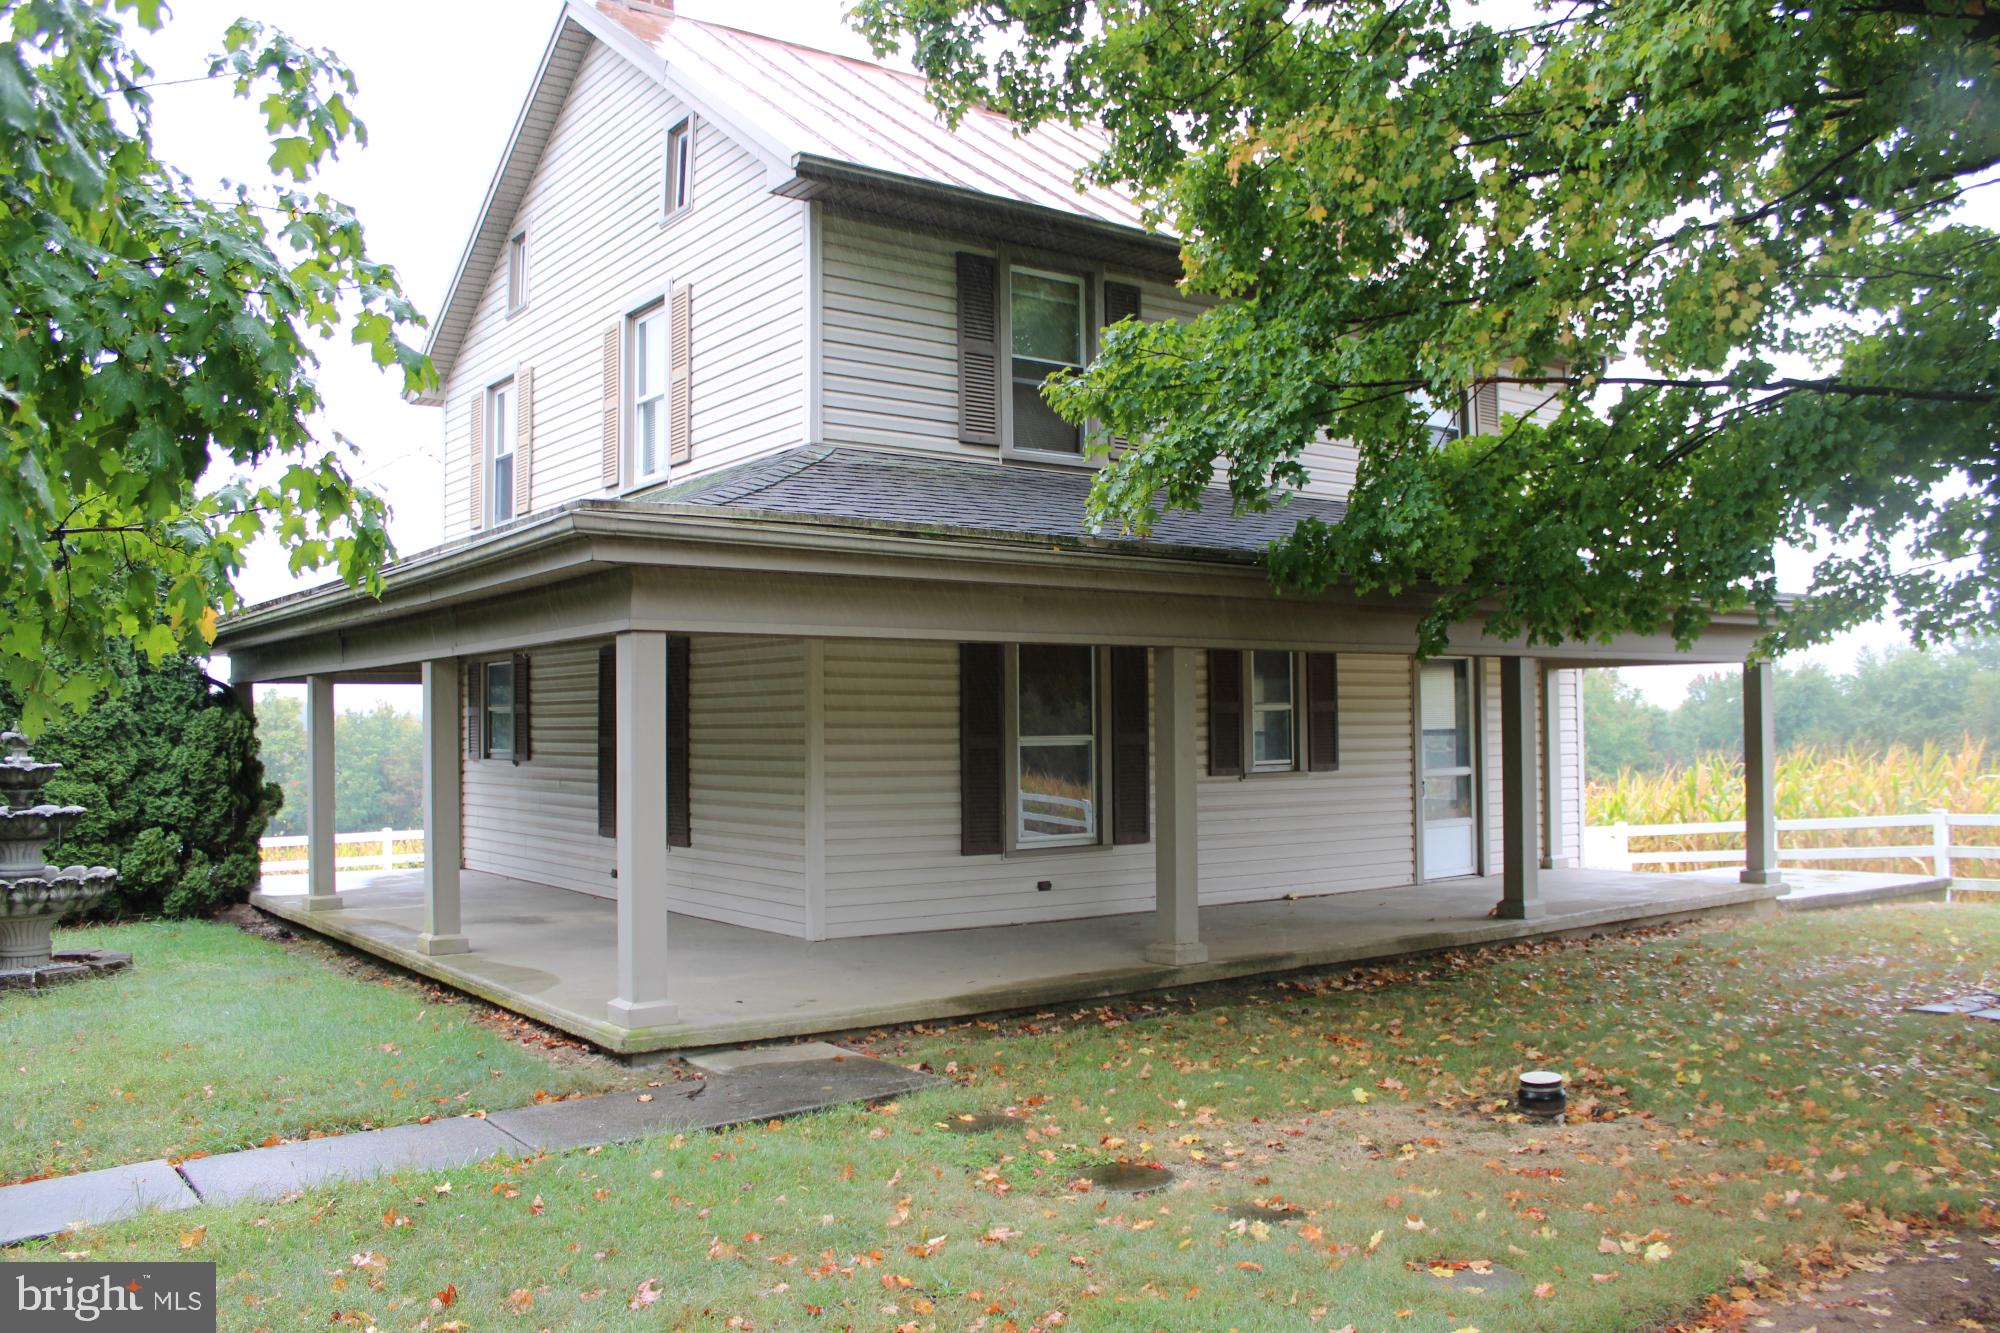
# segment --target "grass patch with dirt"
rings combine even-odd
[[[337,950],[316,942],[266,940],[219,922],[150,922],[58,932],[58,947],[101,947],[131,952],[135,965],[122,973],[35,991],[0,991],[0,1034],[4,1034],[5,1070],[0,1075],[0,1182],[155,1158],[224,1151],[265,1141],[413,1121],[422,1117],[525,1104],[540,1091],[553,1096],[633,1081],[630,1074],[597,1057],[550,1060],[481,1020],[483,1010],[364,964],[351,966]]]
[[[1875,1251],[1919,1231],[1994,1232],[2000,1161],[1993,1134],[2000,1024],[1903,1013],[1905,1004],[1981,988],[2000,972],[2000,909],[1931,907],[1821,913],[1210,988],[1107,1006],[874,1035],[877,1052],[949,1072],[958,1085],[877,1109],[851,1108],[785,1123],[383,1180],[271,1203],[138,1220],[21,1253],[216,1260],[224,1327],[906,1329],[1406,1330],[1415,1333],[1642,1330],[1672,1321],[1746,1327],[1738,1300],[1827,1267],[1845,1247]],[[1504,1099],[1519,1068],[1542,1063],[1569,1073],[1581,1114],[1566,1126],[1510,1117]],[[1159,1168],[1160,1189],[1136,1196],[1080,1185],[1085,1169],[1113,1161]],[[980,1111],[1007,1117],[985,1133],[947,1133],[951,1117]]]

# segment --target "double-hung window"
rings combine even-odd
[[[1097,728],[1098,700],[1095,650],[1088,646],[1023,644],[1018,648],[1016,680],[1016,845],[1022,847],[1092,843],[1098,840],[1099,825]]]
[[[1250,653],[1252,766],[1256,772],[1287,771],[1297,767],[1297,698],[1294,656],[1291,652],[1258,650]]]
[[[1471,433],[1469,426],[1470,403],[1461,397],[1445,403],[1437,403],[1424,390],[1416,390],[1410,395],[1424,417],[1432,447],[1439,447],[1465,437]]]
[[[631,454],[627,474],[635,484],[663,477],[667,473],[669,449],[668,432],[669,400],[668,396],[669,322],[668,306],[663,300],[630,317],[630,353],[632,361],[630,419]]]
[[[695,136],[693,117],[675,123],[667,132],[664,186],[664,217],[674,218],[690,206],[692,199]]]
[[[492,523],[502,523],[515,516],[517,419],[515,382],[511,378],[489,388],[485,414],[487,435],[486,449],[491,471],[490,501]]]
[[[488,758],[509,758],[515,756],[515,720],[516,714],[514,664],[510,659],[486,662],[483,667],[483,710],[484,756]]]
[[[1056,373],[1083,367],[1087,351],[1085,285],[1080,276],[1016,267],[1009,270],[1009,322],[1011,331],[1012,447],[1017,450],[1076,456],[1082,452],[1081,429],[1062,419],[1043,397],[1043,384]]]

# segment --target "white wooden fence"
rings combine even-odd
[[[421,867],[424,863],[422,829],[337,834],[335,838],[335,871],[384,870]],[[302,836],[267,837],[260,840],[260,864],[262,876],[269,877],[307,873],[306,838]]]
[[[2000,861],[2000,846],[1954,842],[1953,830],[2000,828],[2000,814],[1958,814],[1940,811],[1906,815],[1778,820],[1780,862],[1883,860],[1908,858],[1928,860],[1936,877],[1951,877],[1954,861]],[[1695,823],[1593,826],[1585,829],[1585,864],[1602,868],[1631,870],[1659,864],[1743,865],[1746,855],[1742,849],[1632,850],[1632,838],[1706,834],[1735,834],[1740,841],[1745,829],[1741,821]],[[1809,845],[1804,841],[1785,841],[1784,833],[1912,828],[1919,831],[1908,841],[1893,846]]]

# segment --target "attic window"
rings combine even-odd
[[[507,249],[507,308],[509,315],[526,307],[528,300],[528,233],[523,229],[513,234],[509,239]]]
[[[691,205],[694,158],[694,120],[689,116],[668,129],[666,148],[664,213],[667,218],[675,217]]]

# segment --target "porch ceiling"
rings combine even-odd
[[[307,914],[299,892],[265,892],[252,901],[283,917],[612,1050],[632,1052],[702,1046],[992,1012],[1334,963],[1355,962],[1741,907],[1768,900],[1771,889],[1738,884],[1732,875],[1704,879],[1590,870],[1542,870],[1540,891],[1547,915],[1525,923],[1487,916],[1501,889],[1497,877],[1202,909],[1201,929],[1210,957],[1204,964],[1166,968],[1141,961],[1154,919],[1146,913],[1045,923],[811,942],[675,914],[671,919],[668,971],[681,1022],[630,1033],[602,1020],[614,983],[615,902],[479,872],[463,875],[463,926],[473,952],[433,958],[416,950],[424,919],[421,871],[359,876],[341,886],[342,910]]]

